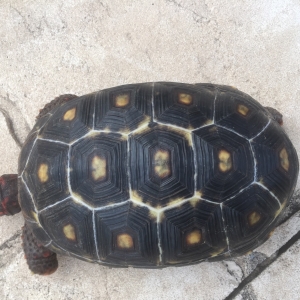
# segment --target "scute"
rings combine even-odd
[[[89,204],[94,207],[101,207],[113,203],[118,203],[129,199],[129,194],[127,168],[127,140],[124,140],[120,134],[108,133],[100,133],[78,141],[71,147],[70,158],[70,180],[72,192],[77,194]],[[102,174],[101,178],[95,179],[95,158],[98,158],[98,168],[101,168],[98,174]],[[99,165],[102,160],[102,166]]]
[[[157,265],[159,257],[159,253],[157,241],[157,225],[149,216],[149,209],[145,207],[132,206],[134,205],[127,203],[126,204],[116,207],[95,212],[95,226],[99,229],[97,232],[97,240],[100,259],[104,262],[114,264],[140,266],[147,266],[149,267]]]
[[[216,100],[215,105],[215,121],[217,125],[223,126],[233,131],[250,139],[259,133],[264,127],[268,123],[269,119],[267,113],[263,107],[251,97],[239,94],[226,91],[220,91]]]
[[[96,95],[95,118],[95,129],[102,130],[106,129],[115,132],[119,132],[119,131],[128,133],[133,130],[139,127],[142,122],[149,122],[152,115],[151,94],[152,96],[152,84],[142,84],[136,85],[131,85],[123,86],[116,88],[103,90]]]
[[[37,214],[37,212],[33,201],[32,196],[29,191],[27,187],[21,178],[18,181],[18,186],[20,202],[21,210],[25,220],[32,222],[37,222],[36,218]]]
[[[42,140],[37,140],[33,147],[31,154],[26,167],[23,173],[23,178],[27,184],[29,189],[30,190],[35,201],[35,204],[38,210],[42,209],[59,201],[64,199],[69,195],[68,184],[67,185],[68,146],[65,145]],[[47,168],[41,168],[41,166],[47,166]]]
[[[199,201],[195,206],[190,205],[190,203],[186,203],[178,207],[165,211],[163,220],[160,225],[162,246],[163,250],[163,260],[164,264],[190,263],[206,259],[213,255],[213,253],[222,253],[228,251],[222,218],[222,212],[219,205],[203,201]],[[187,238],[190,233],[198,230],[201,234],[201,240],[193,245],[188,243]]]
[[[242,254],[250,250],[259,245],[262,240],[268,235],[275,225],[275,221],[276,213],[280,208],[278,201],[265,189],[257,184],[253,184],[233,198],[224,202],[223,207],[224,220],[229,241],[230,248],[233,254]],[[251,216],[258,219],[250,221]]]
[[[145,203],[149,202],[154,207],[159,207],[167,205],[169,201],[191,197],[194,192],[194,183],[192,179],[194,175],[194,167],[193,152],[188,140],[184,134],[177,130],[159,125],[156,125],[151,128],[141,133],[132,134],[130,138],[130,154],[129,161],[131,178],[130,176],[131,187],[140,197]],[[167,176],[159,176],[157,165],[156,154],[160,151],[168,154],[168,159],[165,163],[164,168],[168,170]]]
[[[212,122],[214,101],[215,95],[214,90],[206,87],[201,87],[199,88],[193,85],[165,83],[158,83],[155,89],[154,100],[155,120],[167,124],[171,124],[182,128],[193,129]]]
[[[40,223],[46,230],[51,239],[61,248],[66,251],[69,251],[85,258],[88,259],[92,258],[97,259],[93,230],[93,212],[83,206],[76,204],[70,197],[70,199],[43,211],[39,215]],[[74,233],[70,232],[72,227]]]
[[[193,137],[195,148],[198,171],[196,180],[197,184],[196,188],[203,198],[219,203],[223,202],[226,199],[233,196],[242,189],[248,186],[254,179],[254,164],[253,157],[248,140],[232,132],[214,125],[193,131]]]
[[[257,162],[257,179],[263,184],[283,202],[290,197],[296,183],[295,177],[297,177],[299,165],[296,152],[291,143],[279,125],[274,122],[272,122],[261,135],[255,138],[252,142]],[[289,167],[287,170],[287,162],[286,160],[283,166],[282,153],[283,148],[285,153],[285,158],[289,163]]]
[[[79,138],[93,128],[94,116],[94,93],[89,95],[72,99],[65,104],[59,109],[57,109],[46,125],[40,130],[39,137],[44,139],[48,139],[56,141],[60,141],[65,143],[69,143],[74,141]]]

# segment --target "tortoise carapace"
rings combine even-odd
[[[15,214],[21,210],[26,221],[23,230],[23,246],[29,267],[36,274],[50,274],[57,269],[56,253],[67,254],[84,260],[109,266],[158,268],[191,264],[203,261],[217,260],[247,253],[265,241],[276,226],[279,217],[292,195],[298,175],[298,159],[295,149],[281,126],[283,117],[275,109],[265,108],[249,96],[232,87],[210,84],[190,84],[160,82],[126,85],[103,90],[83,96],[65,95],[56,98],[41,110],[34,127],[28,136],[20,154],[18,175],[5,175],[1,177],[1,202],[0,213],[4,215]]]

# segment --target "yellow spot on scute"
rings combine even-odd
[[[106,159],[104,159],[96,155],[96,156],[93,157],[91,165],[92,172],[91,173],[92,176],[95,181],[101,180],[105,178],[107,173],[107,166]]]
[[[280,157],[280,161],[281,165],[285,171],[288,171],[289,169],[289,159],[288,154],[286,150],[286,148],[284,148],[280,151],[279,155]]]
[[[246,106],[241,104],[239,104],[237,108],[238,113],[244,116],[246,116],[248,114],[249,110],[250,109]]]
[[[129,94],[120,94],[115,97],[114,104],[117,107],[124,107],[128,105],[130,101],[130,97]]]
[[[200,230],[196,229],[198,230],[195,230],[187,234],[186,239],[187,244],[190,245],[195,245],[200,243],[202,239],[202,235]]]
[[[65,112],[64,117],[63,115],[63,120],[66,121],[71,121],[75,118],[76,114],[76,109],[75,107]]]
[[[231,155],[228,151],[224,150],[220,150],[218,155],[219,161],[219,168],[221,172],[225,172],[229,171],[232,167],[232,162]]]
[[[191,105],[193,101],[192,96],[189,94],[183,93],[179,93],[178,98],[178,102],[185,105]]]
[[[255,225],[261,220],[261,216],[258,212],[254,211],[248,215],[248,221],[250,226],[254,226]]]
[[[125,249],[129,249],[133,248],[134,245],[132,237],[128,234],[126,233],[122,233],[117,236],[117,244],[118,248]]]
[[[157,150],[154,156],[154,170],[157,176],[161,178],[164,178],[170,175],[171,174],[170,161],[170,155],[169,151],[163,150]]]
[[[63,227],[63,232],[67,239],[71,240],[72,241],[76,241],[76,235],[74,226],[72,224],[68,224]]]
[[[43,183],[47,182],[49,178],[48,175],[48,165],[44,163],[43,163],[41,164],[40,165],[38,171],[38,177],[41,183]]]

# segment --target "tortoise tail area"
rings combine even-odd
[[[58,263],[56,254],[50,250],[44,247],[36,238],[26,223],[24,224],[22,237],[23,243],[23,248],[29,269],[35,274],[44,275],[49,275],[55,272],[58,267]]]
[[[18,202],[18,175],[16,174],[5,174],[0,177],[0,216],[6,215],[10,216],[20,212],[21,208]]]

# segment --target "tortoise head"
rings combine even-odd
[[[18,175],[16,174],[5,174],[0,177],[0,216],[7,215],[13,215],[17,213],[21,210],[20,206],[18,202]]]

